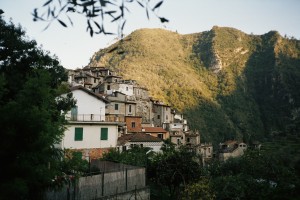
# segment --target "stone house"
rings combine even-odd
[[[173,114],[170,106],[163,103],[163,102],[155,100],[153,100],[151,101],[152,105],[152,122],[154,126],[160,127],[167,128],[169,124],[173,122]]]
[[[118,148],[120,151],[124,151],[130,149],[135,146],[144,147],[148,147],[152,149],[152,151],[156,152],[160,152],[162,150],[160,150],[163,144],[163,140],[159,138],[143,133],[137,133],[133,134],[129,134],[123,135],[122,136],[118,138],[118,145],[117,143]]]
[[[112,95],[107,95],[106,97],[110,102],[106,107],[106,117],[108,121],[120,121],[125,122],[125,116],[135,116],[136,110],[136,103],[132,101],[127,101],[127,95],[124,94],[118,91],[116,91],[111,94]]]
[[[211,143],[202,143],[196,146],[196,151],[198,155],[201,155],[202,161],[202,165],[205,166],[209,161],[210,163],[210,159],[211,161],[213,157],[213,147]]]
[[[176,145],[176,147],[178,147],[185,144],[185,136],[184,132],[180,130],[181,131],[174,131],[170,132],[170,139],[172,143]]]
[[[168,139],[170,136],[169,137],[169,132],[164,129],[161,127],[143,127],[141,130],[141,132],[147,134],[161,139],[164,140]]]
[[[188,132],[184,132],[185,136],[185,145],[194,146],[199,145],[200,143],[200,135],[198,131],[194,132],[192,131],[186,131]]]
[[[220,161],[226,161],[228,158],[233,157],[238,157],[244,154],[244,151],[247,150],[247,144],[245,144],[245,143],[232,140],[230,140],[223,143],[220,143],[219,148],[219,153],[218,157]]]

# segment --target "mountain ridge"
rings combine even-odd
[[[248,142],[252,140],[260,140],[273,134],[292,133],[299,134],[300,111],[298,85],[300,89],[300,44],[299,40],[282,37],[277,31],[271,31],[262,35],[250,35],[233,28],[215,26],[209,31],[198,33],[182,35],[175,32],[159,29],[143,29],[135,31],[123,39],[110,46],[95,53],[88,66],[104,66],[114,70],[126,79],[134,79],[141,85],[149,89],[150,95],[166,102],[185,114],[189,118],[191,128],[199,130],[204,141],[212,141],[216,143],[228,139],[239,139]]]

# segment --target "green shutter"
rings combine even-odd
[[[107,140],[108,138],[108,128],[101,128],[101,135],[100,139],[103,140]]]
[[[83,139],[83,128],[76,127],[75,130],[75,141],[82,141]]]

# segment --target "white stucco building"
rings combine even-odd
[[[85,88],[81,86],[77,86],[73,88],[72,87],[71,91],[76,102],[76,106],[67,114],[68,124],[64,133],[64,136],[60,144],[56,146],[63,149],[68,149],[78,153],[85,159],[91,158],[93,159],[101,157],[104,151],[105,153],[110,148],[115,148],[117,145],[117,140],[119,135],[118,130],[120,123],[114,122],[105,122],[105,106],[108,101]]]
[[[71,91],[75,100],[76,100],[76,107],[72,108],[72,109],[67,115],[67,119],[73,121],[105,121],[105,107],[106,105],[109,101],[87,89],[81,86],[77,86],[72,88],[71,87]]]

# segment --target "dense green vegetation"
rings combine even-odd
[[[135,147],[129,150],[121,152],[114,150],[112,150],[104,155],[103,160],[113,161],[138,166],[147,167],[147,184],[151,186],[151,199],[178,199],[181,195],[182,190],[192,183],[200,179],[201,173],[201,166],[199,161],[202,160],[193,152],[189,151],[189,149],[183,146],[176,151],[174,145],[168,139],[164,144],[162,148],[162,152],[158,153],[150,152],[150,148],[145,148]]]
[[[64,132],[65,119],[62,112],[70,109],[75,104],[70,95],[68,98],[56,98],[64,90],[60,83],[67,78],[67,77],[64,69],[55,58],[51,56],[36,45],[36,42],[27,38],[21,27],[18,27],[11,23],[6,23],[0,15],[0,125],[1,129],[0,133],[1,137],[0,146],[1,168],[0,199],[42,199],[43,192],[51,185],[55,184],[55,177],[62,176],[64,169],[69,170],[73,164],[67,160],[61,161],[62,152],[55,148],[54,144],[59,142]]]
[[[275,134],[299,134],[300,110],[299,112],[300,80],[300,41],[295,39],[282,37],[275,30],[263,35],[248,35],[238,30],[231,28],[213,27],[210,31],[194,34],[184,35],[160,29],[144,29],[136,31],[107,48],[99,51],[94,54],[90,62],[89,66],[105,66],[114,70],[126,79],[135,79],[140,84],[148,88],[152,96],[168,103],[186,115],[190,124],[190,128],[200,130],[202,141],[211,141],[216,144],[227,139],[241,139],[247,142],[254,140],[262,140],[271,137]]]
[[[299,147],[295,149],[292,147],[299,146],[299,141],[294,141],[289,139],[289,145],[283,145],[284,143],[271,142],[266,144],[262,150],[252,149],[248,149],[242,157],[228,159],[225,163],[214,160],[204,167],[201,164],[199,156],[189,149],[182,147],[176,150],[170,142],[166,141],[160,153],[155,153],[147,154],[150,149],[136,147],[124,152],[113,151],[109,152],[104,156],[103,160],[115,161],[128,164],[142,166],[147,168],[147,183],[151,188],[151,199],[235,199],[296,199],[299,197],[300,177],[300,166]]]

